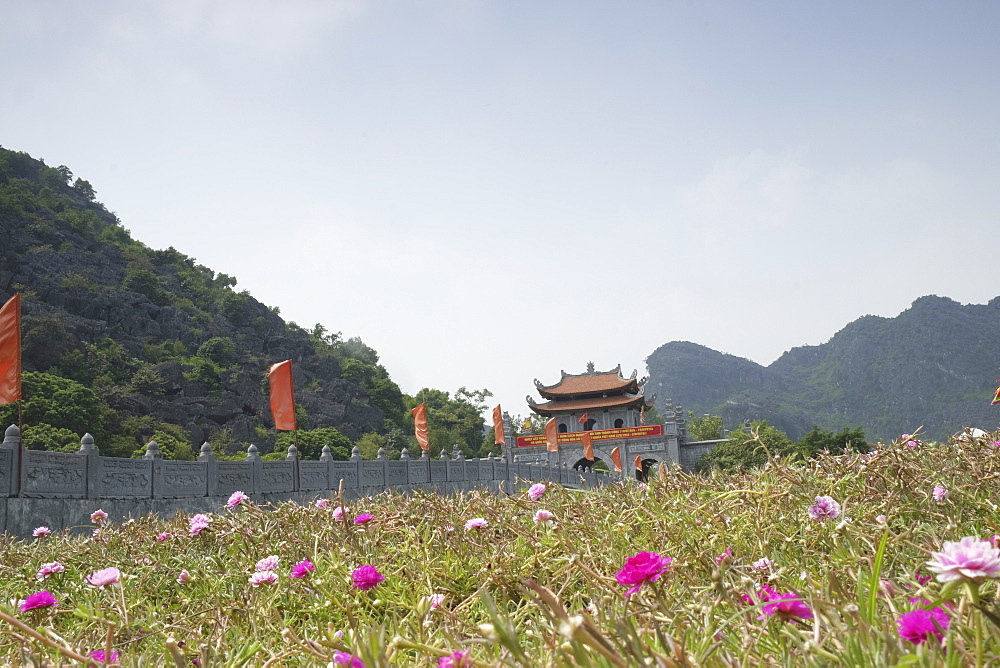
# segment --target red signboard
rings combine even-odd
[[[589,432],[594,443],[602,441],[663,436],[663,425],[658,424],[600,430],[593,430]],[[545,434],[519,436],[516,441],[518,447],[545,445]],[[581,436],[583,432],[567,432],[558,434],[558,441],[560,445],[581,442]]]

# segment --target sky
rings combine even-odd
[[[990,2],[626,2],[193,0],[72,2],[0,0],[0,145],[67,167],[90,183],[136,238],[153,248],[174,247],[209,267],[236,277],[241,288],[305,328],[318,324],[371,345],[403,392],[489,388],[506,411],[526,415],[525,395],[587,365],[646,375],[645,358],[666,341],[687,340],[767,365],[792,347],[821,344],[863,314],[896,316],[920,296],[934,293],[964,303],[985,303],[998,294],[992,252],[1000,246],[1000,104],[999,4]]]

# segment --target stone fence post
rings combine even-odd
[[[207,496],[217,496],[218,492],[218,464],[210,445],[206,440],[201,447],[197,460],[206,463],[207,487]]]
[[[13,497],[18,496],[20,492],[21,446],[20,430],[17,425],[12,424],[5,431],[3,442],[0,445],[0,494]]]
[[[86,467],[87,477],[86,486],[87,498],[100,498],[102,491],[99,484],[99,452],[95,445],[94,437],[89,433],[85,433],[81,440],[81,446],[78,453],[87,457]]]
[[[300,491],[299,459],[298,448],[294,444],[290,444],[288,448],[285,460],[286,461],[292,462],[293,491]]]
[[[257,447],[251,443],[248,448],[247,454],[244,460],[252,463],[252,471],[254,490],[260,492],[263,488],[263,464]]]

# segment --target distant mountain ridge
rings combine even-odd
[[[660,346],[647,359],[650,389],[683,405],[686,410],[722,415],[728,429],[748,419],[765,419],[797,440],[815,424],[827,429],[862,426],[869,440],[888,439],[923,426],[928,438],[943,438],[969,425],[993,430],[1000,422],[1000,407],[990,407],[995,378],[1000,378],[1000,296],[983,305],[963,305],[951,299],[932,295],[918,298],[911,307],[894,318],[867,315],[849,324],[822,345],[795,347],[766,367],[746,359],[722,353],[691,342],[673,341]]]

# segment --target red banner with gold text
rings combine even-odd
[[[641,426],[589,431],[592,441],[596,442],[608,440],[654,437],[663,435],[663,425],[641,425]],[[518,447],[538,446],[547,444],[545,434],[518,436],[516,443]],[[580,432],[558,433],[558,441],[559,445],[582,442],[582,431]]]

